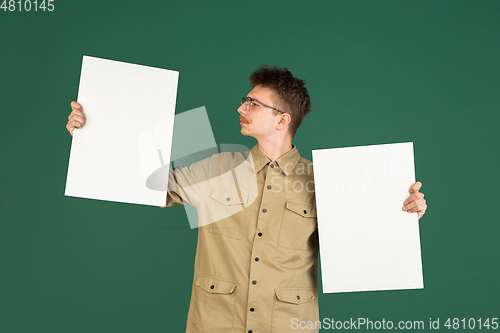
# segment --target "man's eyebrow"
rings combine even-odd
[[[257,99],[253,97],[249,94],[248,93],[247,98],[249,97],[256,102],[258,103],[254,103],[254,105],[263,106],[260,104],[264,103],[262,104],[268,104],[263,102],[259,99]],[[274,104],[273,102],[272,104]]]

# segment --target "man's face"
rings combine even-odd
[[[257,140],[270,137],[276,134],[276,126],[280,115],[275,115],[272,109],[264,107],[258,103],[254,102],[250,110],[246,111],[245,102],[238,109],[240,116],[241,133],[247,136],[251,136],[257,139]],[[268,88],[257,86],[246,95],[267,105],[274,106],[276,96],[274,91]]]

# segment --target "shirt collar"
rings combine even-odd
[[[300,155],[294,144],[292,144],[292,149],[278,158],[276,159],[276,163],[284,172],[288,176],[292,171],[300,159]],[[265,155],[258,149],[256,144],[251,150],[254,167],[256,173],[260,171],[264,166],[271,162],[269,158]]]

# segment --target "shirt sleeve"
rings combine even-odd
[[[216,176],[218,172],[219,154],[215,154],[210,157],[194,163],[189,166],[178,166],[173,169],[170,169],[168,184],[168,189],[166,197],[166,207],[183,205],[188,204],[196,207],[196,205],[209,188],[211,179]]]

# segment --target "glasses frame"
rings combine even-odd
[[[241,104],[245,103],[245,107],[246,111],[250,111],[254,102],[255,102],[267,108],[269,108],[277,111],[283,114],[283,113],[287,113],[286,112],[279,110],[271,106],[265,104],[257,100],[250,97],[243,97],[241,103]],[[249,101],[251,103],[249,108],[247,102]]]

